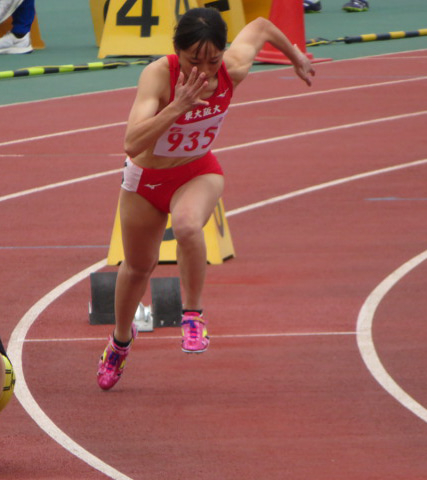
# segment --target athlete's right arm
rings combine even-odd
[[[170,88],[170,77],[167,59],[163,58],[147,66],[141,74],[136,97],[130,113],[126,131],[124,148],[128,156],[133,158],[146,150],[155,143],[160,136],[183,114],[195,106],[201,103],[200,96],[207,83],[203,74],[198,74],[197,69],[193,69],[187,81],[184,84],[184,74],[180,73],[175,89],[175,99],[168,104]]]

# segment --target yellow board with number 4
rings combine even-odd
[[[119,56],[123,55],[130,56],[160,56],[174,53],[172,39],[175,26],[181,15],[191,8],[197,7],[197,0],[110,0],[104,24],[98,57],[103,58],[109,55]]]

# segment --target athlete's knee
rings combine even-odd
[[[158,262],[158,258],[149,261],[143,262],[131,261],[126,259],[121,266],[123,272],[131,281],[136,283],[140,282],[144,282],[148,280]]]
[[[188,214],[179,217],[172,220],[172,226],[175,238],[179,244],[184,244],[184,243],[197,241],[202,238],[203,232],[203,225],[197,217]]]

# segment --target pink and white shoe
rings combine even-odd
[[[101,357],[98,366],[97,378],[99,387],[104,390],[109,390],[118,382],[122,374],[126,363],[126,359],[129,353],[134,340],[137,335],[137,330],[134,324],[132,326],[132,336],[131,343],[126,347],[120,347],[114,342],[114,338],[110,335],[108,344]]]
[[[181,323],[182,333],[182,351],[186,353],[202,353],[206,351],[209,345],[210,340],[207,332],[206,323],[198,312],[186,312],[183,316]]]

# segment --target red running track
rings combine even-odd
[[[425,479],[427,475],[427,396],[425,390],[425,278],[427,267],[419,255],[425,251],[427,152],[425,134],[427,111],[426,50],[317,65],[314,86],[309,90],[287,69],[253,74],[238,91],[216,148],[228,179],[224,200],[237,257],[219,266],[209,266],[204,308],[210,321],[211,349],[201,357],[181,354],[177,329],[166,329],[139,335],[123,378],[114,390],[105,393],[96,386],[96,364],[111,327],[88,325],[89,280],[84,273],[74,281],[72,277],[106,258],[118,195],[124,126],[134,93],[132,89],[1,107],[0,176],[1,274],[0,303],[1,330],[19,374],[16,396],[0,417],[2,458],[0,469],[1,480],[46,479],[114,479],[293,480]],[[177,275],[176,266],[159,265],[156,276]],[[64,292],[54,290],[65,281]],[[397,269],[407,264],[404,276]]]

